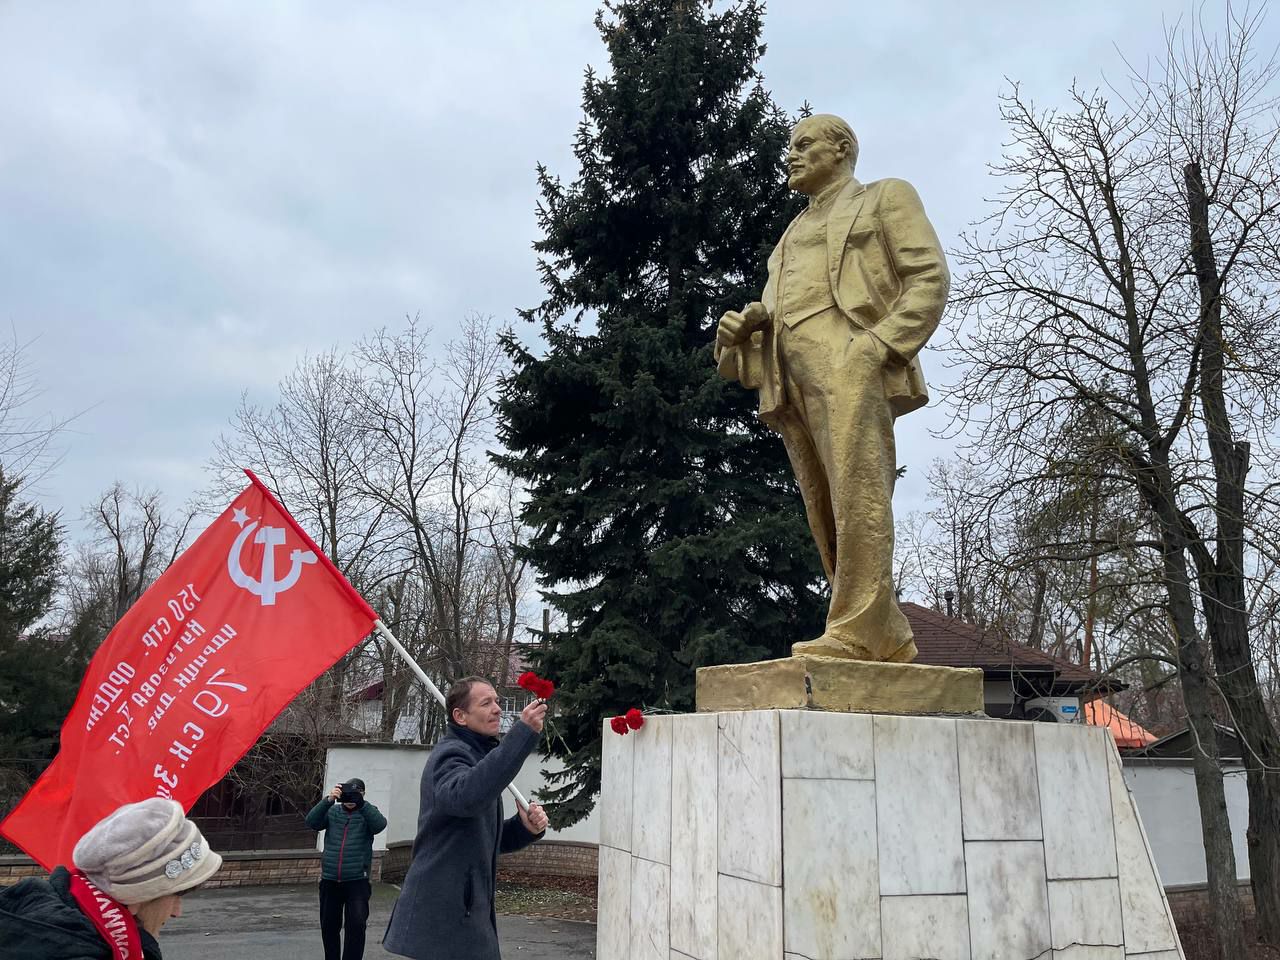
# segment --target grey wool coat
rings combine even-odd
[[[519,720],[500,742],[450,724],[449,731],[431,751],[422,776],[420,813],[410,866],[383,939],[385,950],[417,960],[500,960],[494,902],[498,853],[518,850],[541,838],[526,829],[517,815],[503,820],[502,794],[536,744],[539,735]]]

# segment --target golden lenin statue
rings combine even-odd
[[[761,419],[781,435],[802,493],[807,515],[832,591],[825,632],[817,639],[794,643],[793,654],[909,663],[917,655],[910,626],[897,605],[892,578],[894,531],[891,500],[896,473],[894,420],[928,403],[927,391],[917,355],[939,324],[950,285],[945,255],[912,185],[894,178],[863,185],[852,176],[859,146],[851,128],[837,116],[817,115],[802,119],[793,130],[787,155],[788,186],[808,196],[810,204],[787,228],[768,260],[768,280],[759,302],[725,314],[719,322],[715,355],[720,374],[759,391]]]

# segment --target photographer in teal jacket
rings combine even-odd
[[[369,874],[372,861],[373,837],[386,828],[388,822],[375,805],[364,800],[365,784],[361,779],[355,778],[337,786],[307,814],[306,823],[313,830],[325,832],[321,878],[319,885],[321,933],[326,960],[362,960],[371,893]],[[345,926],[345,946],[339,934]]]

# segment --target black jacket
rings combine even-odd
[[[449,731],[431,751],[422,776],[419,822],[410,864],[383,941],[385,950],[420,960],[500,960],[494,903],[498,853],[519,850],[542,837],[528,832],[517,815],[503,820],[502,794],[536,744],[538,735],[523,722],[517,722],[500,742],[450,724]]]
[[[29,878],[0,891],[0,943],[4,960],[112,960],[112,951],[90,920],[80,909],[69,889],[70,875],[66,868],[58,866],[47,879]],[[139,928],[144,960],[162,960],[158,942],[146,931]]]

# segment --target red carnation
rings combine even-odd
[[[625,717],[621,716],[613,716],[609,721],[611,729],[617,734],[621,735],[625,735],[630,731]]]
[[[645,722],[644,716],[638,708],[631,708],[626,713],[624,719],[626,724],[630,729],[637,730],[641,728]]]
[[[550,680],[539,677],[535,672],[527,671],[520,675],[517,682],[520,687],[534,694],[537,698],[545,700],[550,699],[555,693],[555,684]]]

